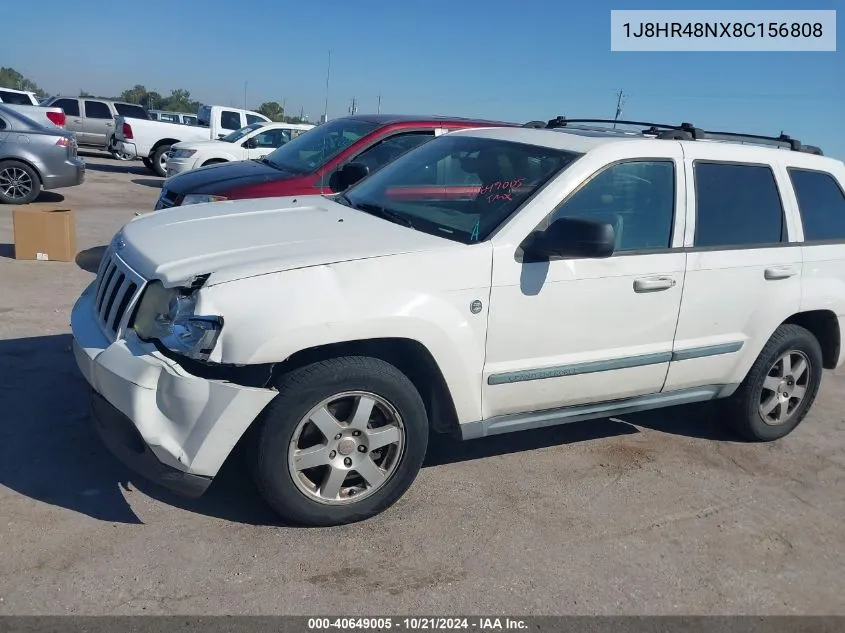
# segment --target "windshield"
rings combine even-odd
[[[483,241],[532,195],[552,177],[571,164],[580,154],[549,148],[495,139],[464,136],[444,135],[410,151],[351,188],[338,201],[418,230],[468,244]]]
[[[341,118],[325,123],[314,128],[283,145],[268,155],[265,160],[278,169],[297,174],[312,173],[349,146],[379,127],[378,123],[352,118]]]
[[[234,131],[218,140],[226,142],[232,143],[237,141],[253,131],[267,124],[265,122],[251,124]]]

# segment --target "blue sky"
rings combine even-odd
[[[315,121],[324,109],[328,49],[332,49],[328,116],[343,116],[355,95],[360,113],[376,111],[378,95],[382,94],[382,112],[455,114],[525,122],[565,114],[572,117],[613,117],[618,89],[627,93],[623,117],[665,122],[688,121],[705,128],[775,135],[782,130],[807,143],[821,145],[826,154],[845,159],[845,51],[805,53],[664,53],[610,52],[610,9],[838,9],[837,30],[842,33],[845,5],[837,0],[662,2],[651,0],[522,0],[515,2],[480,0],[362,0],[296,4],[274,0],[146,0],[139,2],[84,0],[74,3],[40,0],[38,14],[54,17],[32,23],[32,8],[26,2],[5,3],[0,65],[14,67],[51,93],[77,93],[81,89],[111,96],[139,82],[166,95],[173,88],[187,88],[199,101],[242,105],[245,81],[249,108],[265,100],[285,101],[291,114],[302,108]]]

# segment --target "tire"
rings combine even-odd
[[[281,377],[276,384],[279,393],[263,412],[252,440],[252,475],[261,494],[274,511],[291,523],[308,526],[335,526],[364,520],[389,508],[406,492],[418,474],[427,450],[428,420],[422,399],[411,381],[393,365],[375,358],[355,356],[336,358],[307,365]],[[353,419],[360,403],[372,402],[374,407],[362,426]],[[313,467],[297,463],[294,453],[313,448]],[[355,469],[358,465],[367,472],[367,479]],[[356,438],[355,427],[364,430]],[[325,415],[326,410],[333,412],[331,417]],[[314,418],[320,422],[320,431],[315,423]]]
[[[786,324],[778,327],[765,346],[734,395],[727,402],[733,428],[747,440],[759,442],[772,441],[785,437],[795,429],[808,413],[817,395],[820,386],[823,367],[822,351],[818,340],[805,328],[792,324]],[[784,376],[783,360],[788,355],[790,368]]]
[[[6,204],[27,204],[35,200],[40,194],[42,187],[40,176],[34,169],[27,164],[16,160],[7,160],[0,162],[0,202]]]
[[[146,157],[141,158],[142,162],[149,170],[154,171],[153,168],[153,164],[150,158]]]
[[[154,152],[150,159],[151,165],[149,166],[155,174],[161,177],[166,177],[166,170],[163,164],[164,160],[164,154],[170,149],[170,145],[160,145]]]
[[[116,160],[121,161],[127,161],[132,160],[133,157],[129,154],[119,152],[113,149],[110,153],[112,157]]]

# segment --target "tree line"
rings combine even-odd
[[[154,90],[148,90],[145,86],[138,84],[132,88],[125,90],[117,96],[96,95],[81,89],[78,97],[88,97],[121,101],[138,104],[149,110],[161,110],[178,112],[195,113],[202,103],[193,99],[189,91],[185,89],[175,89],[165,96]],[[0,87],[31,91],[41,98],[47,97],[48,93],[32,81],[24,76],[13,68],[1,67],[0,72]],[[293,123],[301,122],[299,117],[287,116],[282,105],[275,101],[268,101],[260,104],[255,110],[273,121],[281,121]]]

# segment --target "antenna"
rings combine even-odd
[[[624,104],[624,97],[626,96],[621,88],[617,94],[617,102],[616,111],[614,119],[613,129],[617,128],[616,127],[616,122],[619,118],[622,112],[622,108]]]
[[[379,113],[380,115],[381,103],[381,95],[379,94],[378,96],[378,100],[377,113]]]

